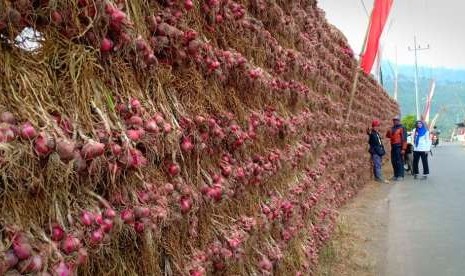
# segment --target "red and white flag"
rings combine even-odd
[[[428,123],[429,121],[431,107],[432,101],[434,95],[435,87],[436,84],[434,80],[432,80],[431,83],[430,91],[426,100],[426,104],[425,109],[423,115],[424,120]]]
[[[361,57],[361,66],[365,73],[369,74],[372,68],[379,48],[379,41],[390,12],[394,0],[375,0],[374,7],[371,15],[368,35],[364,50],[364,52]]]

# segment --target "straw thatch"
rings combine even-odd
[[[318,251],[332,232],[337,208],[353,196],[371,176],[367,159],[364,129],[374,116],[386,122],[399,108],[370,76],[361,76],[349,125],[344,124],[356,62],[344,36],[327,22],[315,1],[228,1],[222,0],[192,1],[102,1],[98,0],[60,1],[0,1],[0,110],[2,114],[0,157],[0,273],[72,272],[81,275],[193,275],[214,274],[229,275],[272,274],[276,275],[311,274],[317,262]],[[32,245],[32,255],[40,256],[40,267],[30,266],[32,256],[11,267],[1,261],[20,243]],[[38,49],[25,49],[16,38],[25,27],[40,33]],[[63,140],[73,143],[73,156],[68,159],[58,152],[58,143]],[[156,132],[129,122],[131,116],[139,116],[145,123],[158,121]],[[126,220],[119,217],[143,207],[149,209],[149,214]],[[93,143],[105,144],[105,151],[86,156],[86,147]],[[21,131],[26,121],[40,134],[26,139]],[[70,251],[65,248],[63,239],[76,237],[81,244]],[[91,213],[96,217],[88,227],[83,222],[82,213]],[[92,235],[100,234],[105,220],[113,226],[100,238]],[[65,231],[65,238],[52,234],[56,228]],[[145,130],[145,135],[139,140],[133,138],[134,133]],[[183,140],[188,138],[194,149],[186,149]],[[111,151],[114,145],[122,146],[122,154]],[[109,208],[116,211],[116,219],[106,213]],[[7,120],[5,111],[11,113],[16,121]],[[44,153],[37,149],[40,145],[51,151]]]

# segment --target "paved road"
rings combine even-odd
[[[454,144],[443,144],[434,150],[434,156],[430,158],[431,174],[429,180],[415,180],[410,176],[406,177],[405,182],[393,184],[388,197],[388,229],[385,255],[386,259],[383,266],[383,275],[394,276],[428,276],[465,275],[465,147]]]

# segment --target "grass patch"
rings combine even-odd
[[[319,257],[319,266],[316,275],[322,276],[343,275],[374,275],[375,262],[373,257],[366,251],[365,246],[366,239],[359,235],[358,231],[354,226],[350,218],[345,216],[341,215],[338,220],[336,229],[331,240],[321,249]]]

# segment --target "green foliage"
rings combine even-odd
[[[410,115],[404,116],[402,119],[402,123],[405,128],[409,131],[413,129],[415,127],[416,117],[415,115],[411,114]]]
[[[465,70],[459,69],[455,70],[443,70],[439,68],[434,68],[434,74],[436,81],[436,87],[430,114],[430,121],[436,114],[440,114],[436,125],[440,126],[443,136],[450,136],[457,123],[463,121],[465,117]],[[400,114],[415,114],[415,87],[413,74],[415,71],[413,65],[406,70],[399,69],[398,94],[398,100],[401,110]],[[419,68],[419,109],[423,112],[426,102],[426,98],[430,88],[430,72],[431,68]],[[393,96],[394,86],[394,77],[392,72],[388,67],[383,72],[384,86],[392,97]]]

